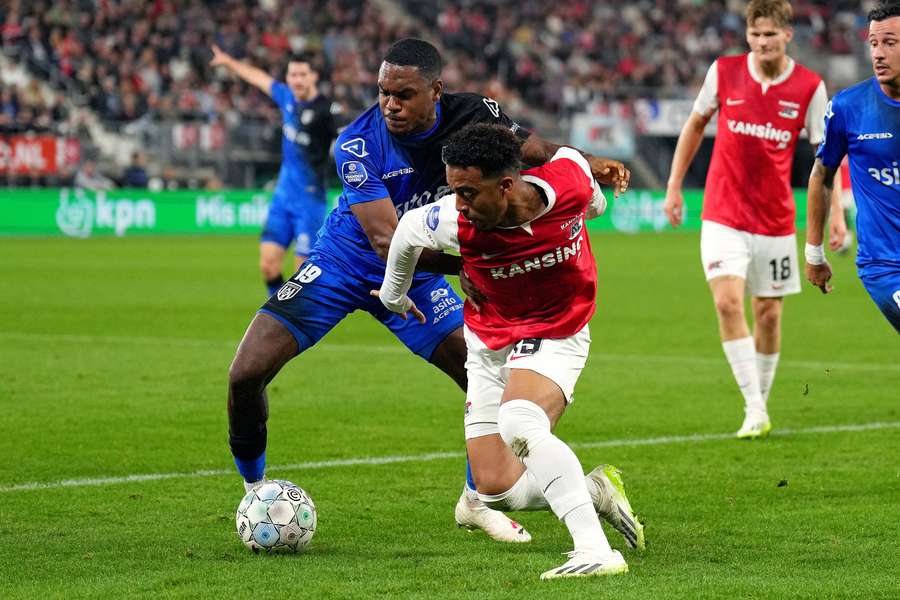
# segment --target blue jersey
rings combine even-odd
[[[441,151],[449,136],[472,122],[502,123],[524,138],[529,134],[506,116],[494,100],[475,93],[444,94],[437,105],[437,119],[431,130],[415,135],[399,137],[389,133],[378,105],[373,106],[361,115],[341,133],[335,145],[336,168],[344,188],[337,206],[330,214],[321,230],[314,252],[335,259],[360,272],[383,273],[386,265],[373,250],[362,227],[351,210],[352,205],[387,198],[391,199],[399,219],[408,210],[433,202],[449,192]]]
[[[308,195],[321,195],[325,185],[325,178],[328,169],[330,144],[337,134],[335,122],[331,110],[332,102],[321,94],[308,101],[298,101],[285,83],[273,80],[270,91],[272,98],[280,109],[282,121],[282,160],[276,192],[285,195],[290,199]]]
[[[874,77],[840,92],[834,97],[826,112],[825,138],[816,155],[826,167],[837,169],[846,153],[849,157],[852,189],[858,212],[857,217],[858,251],[857,264],[861,276],[884,267],[900,268],[900,102],[890,99],[882,90]]]

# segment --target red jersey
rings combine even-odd
[[[792,162],[800,133],[808,123],[811,142],[818,143],[818,127],[824,120],[824,104],[827,100],[821,78],[816,73],[792,61],[784,74],[776,81],[764,85],[754,73],[750,54],[719,58],[714,65],[717,82],[716,97],[719,114],[715,144],[706,182],[702,218],[746,232],[772,236],[790,235],[795,231],[795,208],[790,180]],[[815,110],[820,115],[807,115],[815,95]]]
[[[588,323],[595,310],[597,271],[584,221],[602,212],[605,201],[591,174],[589,165],[581,154],[570,148],[561,148],[545,166],[522,171],[522,179],[539,187],[547,202],[546,210],[530,221],[517,227],[480,231],[455,208],[455,195],[447,196],[430,205],[411,211],[401,219],[392,241],[384,283],[381,290],[382,300],[387,305],[402,306],[400,299],[409,288],[417,255],[414,249],[459,250],[467,276],[488,298],[477,312],[468,301],[464,308],[464,323],[490,348],[496,350],[526,338],[562,338],[574,335]]]

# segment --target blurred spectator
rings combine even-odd
[[[115,189],[114,182],[110,179],[97,171],[97,166],[94,160],[87,159],[83,163],[75,175],[74,184],[75,188],[81,188],[95,191]]]
[[[145,167],[146,159],[143,153],[139,151],[135,151],[132,155],[131,163],[124,173],[122,179],[122,186],[128,188],[147,188],[149,179]]]

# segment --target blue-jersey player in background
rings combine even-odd
[[[299,267],[309,255],[325,216],[327,202],[325,181],[329,166],[330,147],[337,134],[332,102],[318,91],[318,74],[312,55],[292,55],[288,61],[284,83],[276,80],[260,69],[232,57],[214,45],[212,65],[226,67],[248,83],[258,88],[271,97],[279,107],[282,124],[282,162],[260,243],[260,268],[270,294],[275,293],[284,282],[282,271],[284,255],[291,243],[295,242],[295,267]]]
[[[878,307],[896,330],[900,333],[900,1],[892,0],[869,12],[869,42],[874,73],[873,77],[837,94],[826,111],[826,136],[817,153],[817,160],[810,178],[808,193],[808,221],[806,254],[808,279],[825,293],[830,291],[831,268],[825,258],[822,246],[824,221],[834,177],[845,154],[849,157],[853,194],[857,205],[858,273],[864,286]]]
[[[349,313],[363,309],[386,326],[410,350],[446,373],[465,391],[467,384],[465,364],[466,349],[462,331],[462,301],[441,274],[459,274],[461,258],[425,250],[418,262],[419,269],[408,295],[430,316],[426,325],[389,311],[369,291],[381,287],[390,242],[400,216],[449,192],[440,151],[449,136],[471,122],[502,123],[523,139],[522,155],[529,164],[543,164],[560,148],[526,132],[504,114],[496,101],[473,93],[445,94],[440,76],[441,58],[435,47],[423,40],[407,39],[395,43],[386,54],[378,75],[379,101],[345,129],[335,143],[335,163],[344,188],[337,207],[331,212],[307,261],[259,311],[246,332],[230,368],[228,397],[230,448],[247,487],[264,478],[268,407],[265,386],[289,360],[313,345]],[[474,489],[479,474],[470,472],[455,511],[458,525],[483,529],[494,539],[512,542],[528,541],[531,537],[520,525],[481,503]],[[595,177],[622,190],[627,186],[629,172],[618,162],[588,157]],[[481,463],[502,470],[504,461],[518,460],[500,440],[499,447],[478,449],[496,460]],[[500,482],[507,490],[514,482]]]

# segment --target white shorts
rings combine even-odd
[[[591,339],[588,325],[571,337],[556,339],[527,339],[495,351],[488,348],[473,331],[464,326],[464,335],[467,346],[466,366],[468,379],[465,420],[465,434],[468,439],[499,433],[498,418],[500,403],[511,369],[525,369],[534,371],[550,379],[560,387],[568,404],[572,402],[575,385],[587,359]]]
[[[801,289],[795,234],[783,236],[767,236],[740,231],[711,221],[703,220],[701,232],[701,259],[707,281],[726,275],[733,275],[746,280],[746,292],[752,297],[778,297],[799,293]]]

